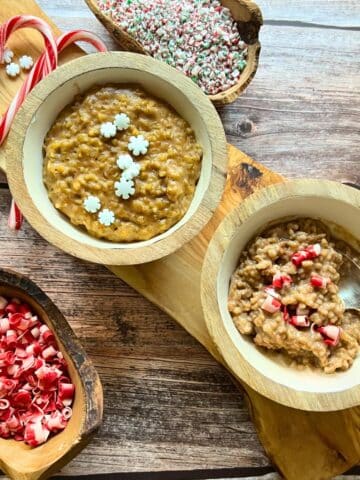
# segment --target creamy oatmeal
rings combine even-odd
[[[310,219],[300,219],[272,227],[251,241],[241,255],[238,267],[232,276],[228,302],[228,309],[239,332],[252,338],[256,345],[275,351],[279,351],[297,365],[317,367],[328,373],[350,368],[359,351],[360,341],[360,314],[353,311],[344,311],[344,307],[338,293],[345,253],[360,263],[360,258],[349,246],[333,238],[323,223]]]
[[[103,87],[97,87],[77,97],[74,102],[62,111],[46,136],[44,144],[44,163],[43,176],[50,200],[58,210],[68,217],[72,224],[84,228],[92,236],[115,242],[129,242],[147,240],[167,230],[182,218],[190,206],[200,173],[202,152],[189,125],[167,104],[153,97],[135,85],[110,85]]]

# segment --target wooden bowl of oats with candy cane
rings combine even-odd
[[[123,49],[149,55],[178,69],[195,82],[209,97],[217,105],[227,104],[236,100],[246,88],[256,74],[260,51],[259,33],[263,22],[260,8],[251,0],[177,0],[134,0],[130,3],[126,0],[85,0],[89,7]]]
[[[172,253],[194,237],[210,219],[221,197],[225,182],[224,172],[227,161],[225,134],[217,112],[209,100],[192,81],[170,67],[149,57],[126,52],[122,53],[112,52],[83,57],[61,67],[40,83],[27,98],[16,118],[4,150],[8,180],[14,198],[27,219],[48,241],[71,254],[90,261],[111,265],[123,265],[145,263]]]

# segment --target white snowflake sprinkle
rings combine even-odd
[[[134,163],[132,158],[131,155],[127,154],[123,154],[125,155],[119,155],[119,156],[117,160],[117,164],[120,169],[124,170],[128,168]]]
[[[115,219],[115,216],[113,212],[108,209],[103,209],[105,210],[100,211],[98,215],[99,222],[103,225],[105,226],[109,226],[114,223]]]
[[[109,122],[104,122],[106,123],[102,123],[100,127],[100,132],[102,136],[106,138],[110,138],[115,136],[117,131],[116,127],[113,123]]]
[[[115,116],[114,123],[117,129],[121,131],[122,130],[126,130],[130,125],[130,120],[129,116],[123,113],[119,114],[118,114]]]
[[[20,68],[18,64],[13,62],[6,66],[6,71],[7,75],[11,77],[15,77],[19,75],[20,71]]]
[[[145,139],[143,135],[138,135],[140,136],[134,137],[135,136],[130,137],[130,141],[128,145],[128,149],[136,156],[138,156],[141,154],[146,154],[149,146],[149,142]]]
[[[11,63],[14,56],[14,54],[10,49],[6,48],[5,49],[1,59],[1,63],[11,64],[9,63]]]
[[[32,67],[34,62],[33,61],[32,57],[27,55],[23,55],[19,60],[20,67],[25,70],[30,70]]]
[[[127,199],[132,195],[135,193],[134,181],[130,180],[121,179],[119,182],[115,182],[114,187],[115,185],[115,192],[116,196],[120,197],[126,200]]]
[[[141,167],[140,166],[138,163],[133,162],[129,167],[124,170],[122,174],[121,179],[128,180],[130,180],[138,176],[140,172]]]
[[[83,204],[86,211],[90,213],[96,213],[101,207],[101,203],[98,197],[90,195],[84,200]]]

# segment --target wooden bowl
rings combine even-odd
[[[227,159],[226,138],[219,116],[211,103],[192,81],[168,66],[149,57],[126,52],[114,52],[88,55],[70,62],[59,68],[38,84],[27,98],[16,116],[6,144],[0,153],[6,160],[6,171],[11,192],[28,221],[48,241],[67,252],[82,259],[107,265],[128,265],[148,262],[170,254],[192,239],[209,221],[221,198],[225,183],[225,175],[221,172],[226,171]],[[91,237],[85,231],[73,226],[50,202],[42,178],[43,156],[42,148],[44,137],[59,113],[80,92],[84,92],[94,85],[123,82],[140,84],[144,89],[168,102],[191,125],[204,151],[200,176],[191,205],[183,218],[166,232],[146,241],[130,243],[113,243]]]
[[[257,70],[261,46],[259,40],[259,35],[260,29],[263,23],[262,14],[260,9],[252,0],[221,0],[221,3],[231,11],[233,17],[237,23],[241,38],[249,45],[248,50],[247,65],[242,72],[237,84],[225,91],[214,95],[208,95],[211,101],[220,106],[233,102],[242,94],[255,75]],[[111,18],[103,13],[99,8],[96,0],[85,0],[90,9],[118,43],[123,50],[127,50],[142,54],[149,55],[144,49],[142,45],[114,22]]]
[[[333,374],[326,374],[314,369],[301,370],[285,363],[280,355],[272,354],[263,349],[258,349],[250,338],[242,335],[237,330],[227,309],[227,301],[230,279],[237,265],[240,253],[249,241],[271,223],[276,223],[292,217],[306,216],[323,220],[328,224],[337,225],[353,236],[352,246],[360,253],[360,191],[335,182],[316,180],[301,180],[277,184],[263,189],[249,197],[237,207],[222,221],[210,243],[203,266],[201,281],[202,304],[209,332],[225,361],[236,377],[261,394],[281,404],[298,409],[312,411],[328,411],[346,409],[360,404],[360,355],[349,370]],[[334,230],[335,236],[340,234]]]
[[[13,440],[0,439],[0,470],[5,472],[11,478],[15,480],[34,480],[46,478],[58,470],[67,463],[86,446],[92,435],[101,424],[103,407],[103,397],[101,383],[95,368],[87,357],[81,345],[64,317],[47,295],[29,279],[15,272],[0,269],[0,295],[11,297],[15,296],[27,302],[41,319],[50,327],[55,334],[60,349],[67,361],[71,379],[76,387],[75,399],[73,406],[73,415],[64,431],[51,438],[47,443],[35,448],[31,448],[24,443]]]

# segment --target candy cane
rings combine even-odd
[[[27,84],[27,90],[22,89],[18,92],[5,113],[0,123],[0,145],[3,143],[9,131],[13,118],[24,100],[26,95],[41,78],[57,67],[58,51],[56,41],[48,24],[39,18],[28,15],[19,15],[11,18],[0,27],[0,58],[2,58],[6,43],[12,33],[21,28],[33,28],[39,31],[44,36],[46,51],[42,61],[42,65],[38,65],[34,67],[30,74],[31,80]]]
[[[50,57],[46,50],[38,59],[23,85],[14,98],[0,123],[0,145],[6,136],[16,113],[23,102],[27,95],[37,83],[49,73],[47,61]],[[61,35],[56,41],[56,60],[59,53],[63,51],[69,45],[77,41],[84,41],[94,46],[98,51],[103,52],[107,51],[106,45],[95,35],[91,32],[84,30],[75,30]],[[13,200],[12,201],[8,222],[9,228],[17,230],[21,227],[23,219],[21,212]],[[1,30],[0,32],[0,43],[1,41]]]
[[[11,34],[21,28],[34,28],[40,32],[44,36],[46,50],[45,69],[49,72],[57,67],[57,51],[55,38],[49,25],[41,19],[37,17],[29,15],[18,15],[11,18],[0,27],[0,58],[2,58],[6,43]]]

